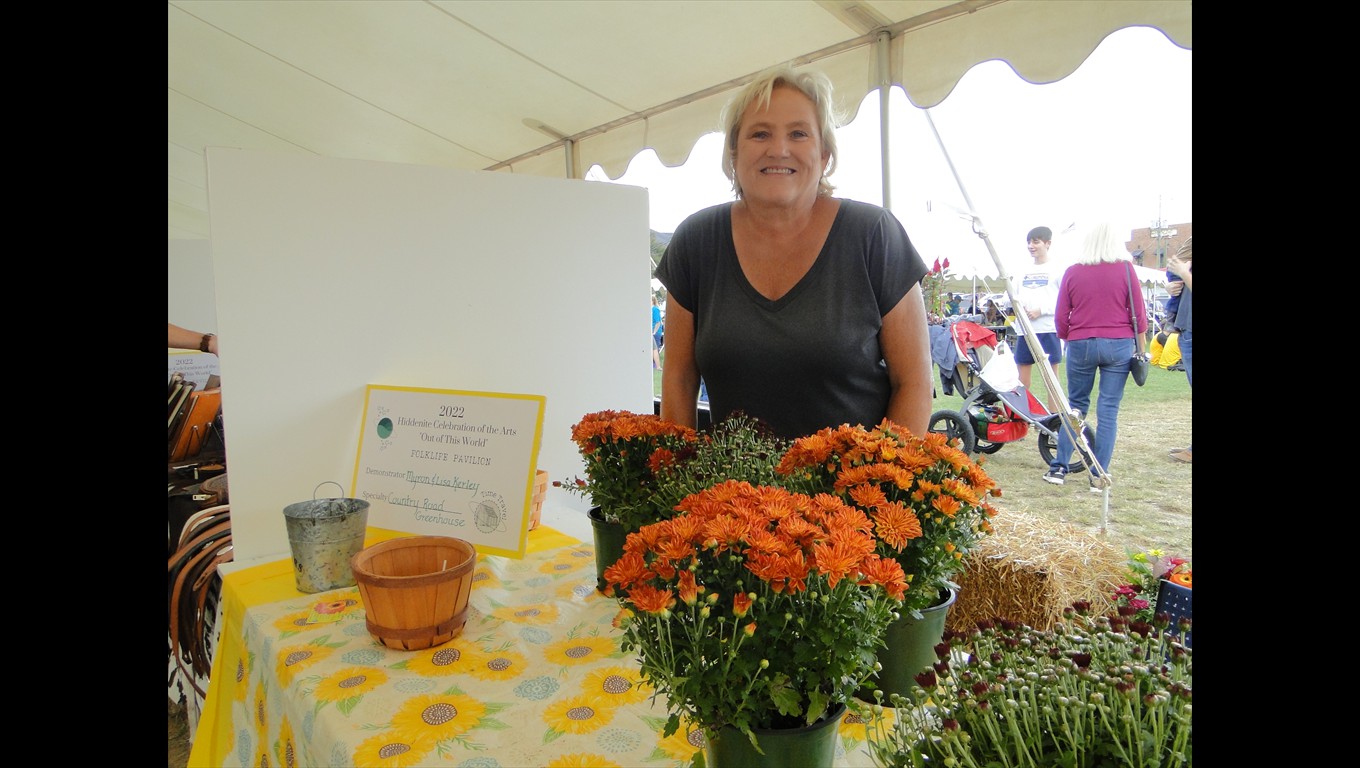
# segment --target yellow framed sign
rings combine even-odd
[[[479,552],[520,558],[524,555],[529,512],[546,402],[545,396],[368,384],[353,485],[354,497],[370,502],[369,525],[415,534],[452,536],[473,543]]]

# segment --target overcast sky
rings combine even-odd
[[[1043,224],[1054,230],[1053,256],[1067,262],[1075,255],[1083,229],[1102,217],[1124,231],[1153,226],[1159,218],[1169,224],[1191,222],[1191,52],[1175,45],[1156,29],[1136,27],[1113,32],[1072,75],[1052,84],[1036,85],[1025,82],[1004,62],[990,61],[973,67],[942,103],[928,112],[940,135],[937,141],[924,111],[911,105],[898,87],[891,91],[892,208],[928,264],[947,257],[955,267],[976,266],[996,274],[984,242],[953,209],[966,209],[960,181],[1009,273],[1030,262],[1023,238],[1031,227]],[[711,133],[700,140],[685,167],[665,169],[650,150],[638,156],[618,181],[649,189],[651,229],[670,233],[684,217],[703,207],[732,199],[730,183],[720,169],[721,136]],[[837,131],[841,164],[832,179],[837,196],[881,204],[877,92],[868,95],[854,121]],[[949,171],[940,142],[955,165],[958,179]],[[605,179],[598,166],[586,178]]]

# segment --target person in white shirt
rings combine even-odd
[[[1030,230],[1027,236],[1028,249],[1035,263],[1019,276],[1016,297],[1026,312],[1032,329],[1055,371],[1062,360],[1062,346],[1057,334],[1054,317],[1062,274],[1062,267],[1048,260],[1052,237],[1051,229],[1041,225]],[[1022,338],[1016,345],[1015,356],[1019,379],[1027,391],[1031,388],[1032,367],[1036,362],[1026,340]],[[1052,393],[1048,393],[1047,404],[1050,414],[1058,411],[1057,402]]]

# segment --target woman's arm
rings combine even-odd
[[[661,417],[682,426],[697,428],[697,403],[700,375],[694,355],[694,321],[692,313],[668,295],[664,317],[666,357],[662,375]]]
[[[208,352],[217,355],[217,338],[215,334],[206,334],[177,326],[169,323],[169,348],[180,349],[189,349],[200,350],[204,337],[207,337]]]
[[[928,428],[932,402],[932,359],[930,354],[929,337],[921,287],[917,283],[883,319],[883,325],[880,331],[880,341],[892,388],[886,417],[909,430],[915,435],[924,436]]]

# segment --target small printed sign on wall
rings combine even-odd
[[[480,552],[521,558],[524,554],[530,501],[540,443],[546,398],[541,395],[514,394],[377,385],[368,385],[353,486],[355,497],[370,502],[369,526],[425,535],[453,536],[474,544]]]

